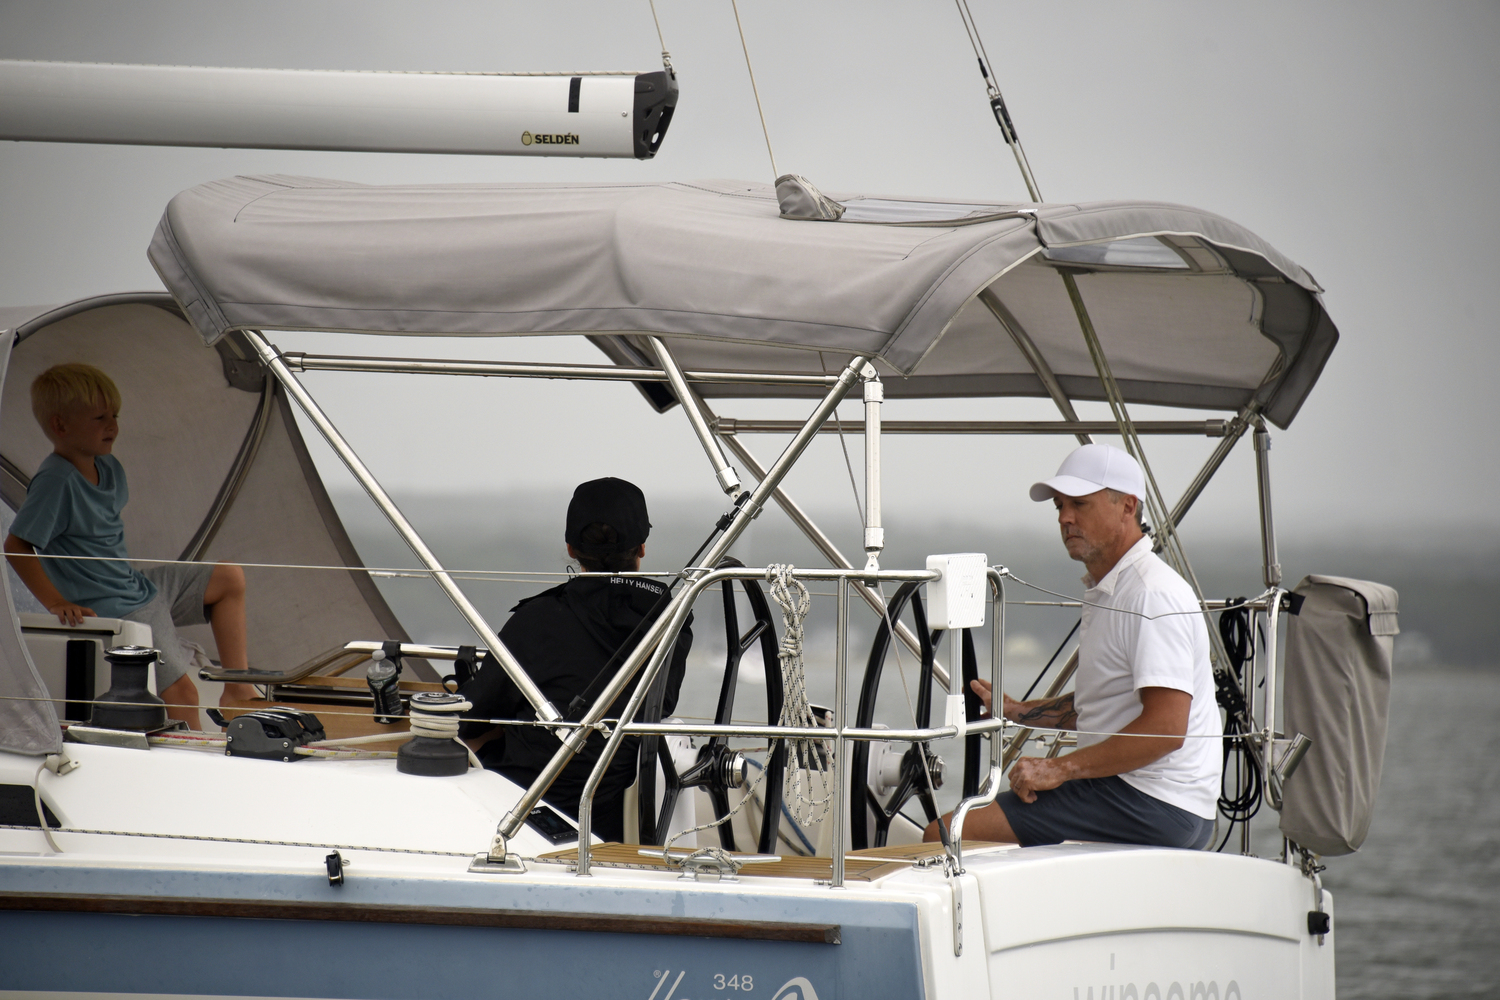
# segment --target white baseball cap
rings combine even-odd
[[[1113,446],[1098,444],[1087,444],[1077,448],[1064,460],[1054,478],[1033,484],[1030,490],[1031,500],[1039,502],[1050,500],[1056,494],[1072,497],[1082,497],[1108,488],[1144,499],[1144,476],[1138,463],[1126,452]]]

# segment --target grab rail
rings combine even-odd
[[[768,576],[765,568],[728,567],[711,571],[693,581],[684,593],[646,666],[642,669],[635,688],[588,779],[580,797],[578,817],[580,836],[575,872],[581,877],[590,875],[590,837],[593,797],[626,735],[677,734],[832,740],[836,744],[833,759],[836,832],[831,885],[842,886],[843,878],[842,810],[847,808],[844,767],[844,743],[849,740],[918,742],[951,737],[970,732],[990,733],[1009,725],[1000,717],[967,726],[948,726],[895,730],[843,726],[842,695],[846,688],[847,658],[843,653],[847,637],[847,586],[852,580],[872,584],[887,582],[931,582],[941,578],[936,571],[902,571],[850,569],[797,570],[798,579],[836,581],[840,586],[840,612],[836,640],[836,702],[833,727],[798,727],[672,723],[642,723],[634,721],[645,696],[664,665],[696,599],[705,589],[724,580],[759,579]],[[1003,648],[999,658],[993,658],[992,678],[998,689]],[[992,749],[992,774],[999,751]],[[991,738],[992,747],[997,747],[1000,740]],[[996,635],[1003,637],[1003,625]]]
[[[351,660],[334,674],[343,673],[369,658],[371,654],[384,648],[385,644],[380,641],[356,640],[325,650],[295,667],[285,671],[251,670],[231,670],[220,667],[207,667],[199,669],[199,678],[206,681],[280,685],[299,682],[346,657]],[[414,643],[400,643],[400,654],[404,657],[429,660],[454,660],[460,647],[438,646]],[[478,652],[484,652],[483,647],[479,647]]]
[[[963,800],[954,811],[945,847],[955,873],[962,874],[962,832],[966,816],[972,809],[990,804],[997,798],[1004,769],[1001,757],[1004,741],[999,736],[992,736],[989,742],[989,769],[976,795]],[[991,667],[991,722],[999,723],[992,728],[1003,729],[1008,725],[1003,716],[994,712],[995,699],[1004,697],[1002,687],[1004,656],[1005,598],[1004,577],[1007,571],[1000,567],[989,567],[987,573],[992,589],[992,597],[995,613],[991,620],[992,634]],[[977,730],[983,724],[977,724],[970,729]]]

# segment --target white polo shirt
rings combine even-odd
[[[1209,641],[1200,606],[1190,586],[1152,551],[1152,539],[1143,536],[1099,582],[1084,576],[1086,587],[1075,690],[1079,747],[1100,743],[1108,736],[1083,733],[1117,733],[1141,714],[1140,688],[1161,687],[1185,691],[1193,696],[1184,746],[1144,767],[1119,776],[1142,792],[1206,819],[1214,818],[1221,785],[1222,741],[1205,737],[1223,735],[1208,655]]]

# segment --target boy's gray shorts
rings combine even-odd
[[[152,629],[153,645],[160,653],[156,668],[156,689],[159,694],[190,670],[190,661],[179,640],[176,627],[208,623],[203,600],[213,571],[212,565],[160,564],[141,571],[157,588],[157,595],[144,606],[121,617],[146,624]]]

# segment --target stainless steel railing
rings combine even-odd
[[[846,744],[855,741],[921,742],[975,734],[990,735],[989,767],[978,795],[964,801],[955,813],[948,851],[954,869],[962,870],[960,839],[964,816],[973,808],[992,802],[999,790],[1001,740],[993,735],[1010,725],[998,716],[971,724],[902,729],[877,729],[845,725],[848,662],[847,649],[849,590],[851,582],[868,584],[936,581],[941,575],[933,571],[871,571],[852,569],[797,570],[797,578],[837,582],[838,588],[838,616],[836,635],[834,721],[830,727],[798,727],[750,724],[646,723],[634,721],[649,688],[663,666],[695,600],[705,589],[725,580],[764,579],[767,569],[736,567],[712,571],[692,582],[666,629],[586,783],[580,800],[577,875],[587,877],[591,866],[589,835],[593,798],[623,739],[630,735],[687,735],[782,739],[820,739],[833,741],[833,849],[831,886],[843,887],[845,862],[844,831],[850,806],[845,761]],[[1001,571],[992,568],[988,573],[992,588],[990,601],[992,634],[991,681],[994,691],[1002,690],[1004,651],[1004,585]],[[962,677],[961,667],[955,659],[952,675]],[[961,657],[961,643],[953,643],[955,657]]]

